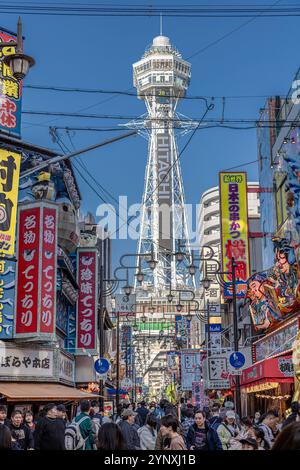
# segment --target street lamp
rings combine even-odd
[[[141,284],[144,280],[144,275],[141,269],[141,259],[139,259],[139,263],[138,272],[136,274],[137,281]]]
[[[181,312],[183,307],[184,306],[180,303],[179,302],[176,306],[176,310],[179,312]]]
[[[133,290],[133,287],[129,285],[129,277],[128,268],[126,272],[127,272],[126,280],[127,284],[123,287],[123,290],[126,296],[130,296]]]
[[[35,60],[30,56],[23,54],[22,50],[23,46],[22,31],[22,24],[20,16],[18,20],[17,31],[17,42],[12,41],[7,43],[1,43],[0,47],[11,46],[16,46],[16,52],[5,57],[3,61],[10,69],[12,74],[14,78],[20,81],[26,76],[28,72],[30,67],[31,67],[35,64]]]
[[[151,248],[151,255],[150,259],[147,260],[149,266],[151,270],[154,270],[156,267],[157,261],[155,260],[153,246]]]

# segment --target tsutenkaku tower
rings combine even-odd
[[[142,119],[129,123],[134,126],[148,139],[148,157],[146,169],[140,235],[138,246],[138,253],[144,255],[153,253],[157,264],[155,270],[150,270],[146,257],[139,257],[136,262],[141,264],[141,269],[146,276],[141,286],[136,280],[135,285],[136,291],[145,294],[151,290],[158,295],[170,288],[170,282],[173,288],[192,287],[194,282],[187,273],[186,263],[178,263],[173,255],[178,249],[178,239],[182,250],[189,254],[188,239],[188,227],[185,209],[185,202],[176,137],[176,131],[187,132],[192,124],[177,115],[176,110],[180,98],[184,97],[190,81],[191,71],[191,66],[171,44],[168,37],[160,35],[154,38],[152,45],[146,51],[141,60],[133,64],[133,79],[139,98],[144,100],[148,112]]]

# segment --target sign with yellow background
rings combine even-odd
[[[0,253],[10,255],[14,255],[15,243],[16,220],[18,197],[19,179],[21,158],[21,154],[0,149]]]
[[[223,272],[232,272],[232,257],[236,266],[235,270],[236,280],[236,291],[237,297],[244,297],[246,290],[246,282],[250,274],[249,259],[248,220],[247,195],[247,177],[245,172],[219,172],[219,180],[221,219],[221,239],[222,261]],[[225,284],[223,294],[227,298],[232,298],[232,274],[224,275]]]

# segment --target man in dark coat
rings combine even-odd
[[[140,450],[140,440],[136,429],[135,428],[135,420],[136,414],[133,410],[125,409],[122,413],[122,420],[119,424],[120,429],[126,442],[126,450]]]
[[[143,401],[139,404],[142,405],[138,408],[137,409],[136,423],[141,427],[145,425],[147,416],[149,414],[149,410],[147,409],[145,401]]]
[[[44,409],[46,415],[40,419],[37,423],[34,433],[34,444],[36,450],[65,450],[64,435],[65,426],[61,419],[57,419],[57,406],[53,403],[49,403],[51,404],[46,405]]]
[[[12,412],[11,419],[7,424],[7,425],[11,432],[12,438],[12,450],[29,450],[34,448],[34,444],[32,432],[28,427],[23,424],[23,417],[21,411],[16,410]]]
[[[190,427],[186,437],[187,447],[190,450],[222,450],[222,445],[215,430],[212,428],[206,419],[205,412],[201,411],[197,411],[195,414],[195,423]]]
[[[295,422],[300,415],[300,406],[299,402],[292,402],[291,405],[291,413],[283,423],[282,425],[282,429],[289,424]]]

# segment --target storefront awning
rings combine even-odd
[[[47,402],[54,401],[52,402],[61,401],[59,402],[68,401],[76,401],[84,399],[99,399],[99,395],[84,392],[75,388],[59,384],[47,383],[30,383],[11,382],[7,383],[0,383],[0,395],[6,396],[7,401],[14,402],[26,401]]]
[[[270,389],[277,387],[279,383],[294,383],[294,376],[292,359],[291,355],[286,355],[273,358],[268,358],[262,361],[256,363],[247,369],[243,370],[240,381],[241,387],[250,393]]]

